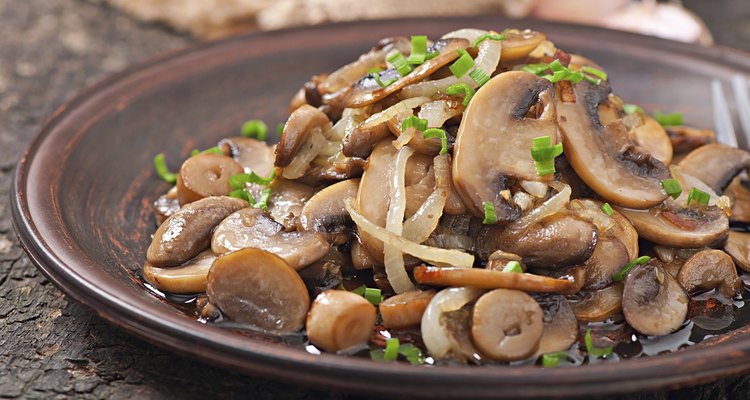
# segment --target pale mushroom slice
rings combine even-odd
[[[750,272],[750,233],[731,231],[728,234],[728,238],[726,243],[724,249],[732,258],[738,267],[745,271]]]
[[[735,297],[740,291],[742,283],[739,277],[734,263],[731,256],[721,250],[710,249],[701,251],[689,258],[682,266],[676,278],[679,284],[689,293],[693,293],[700,290],[716,289],[729,298]]]
[[[266,142],[246,137],[234,137],[221,140],[217,146],[226,154],[228,154],[244,168],[245,172],[254,172],[260,176],[265,177],[269,176],[274,170],[275,150],[275,146],[269,145]]]
[[[226,217],[215,229],[211,242],[211,247],[214,253],[220,255],[246,248],[257,248],[271,252],[285,260],[293,269],[298,270],[318,260],[327,254],[330,246],[323,236],[319,233],[310,231],[294,232],[285,232],[283,226],[270,217],[265,211],[255,208],[245,208]]]
[[[267,202],[268,210],[269,214],[278,222],[284,225],[285,230],[290,231],[296,230],[298,225],[298,220],[306,203],[313,197],[316,192],[316,188],[296,181],[277,177],[267,187],[259,184],[247,184],[246,190],[252,195],[254,199],[260,199],[263,194],[263,190],[267,188],[271,189],[271,193]]]
[[[386,86],[379,85],[373,75],[367,75],[354,85],[346,100],[346,107],[356,108],[365,106],[376,102],[398,91],[409,84],[421,81],[442,67],[459,57],[457,50],[463,50],[468,48],[472,45],[468,40],[455,38],[436,41],[429,50],[430,52],[439,51],[439,55],[414,68],[411,72],[401,78],[395,70],[388,70],[381,73],[381,80],[389,80],[393,78],[399,78],[394,82]]]
[[[373,304],[360,295],[343,290],[326,290],[316,297],[307,315],[306,326],[307,336],[312,344],[330,352],[334,352],[351,348],[358,345],[367,343],[376,321],[376,310]]]
[[[602,289],[588,292],[583,292],[578,295],[575,300],[570,303],[577,319],[584,322],[599,322],[604,321],[613,316],[621,313],[622,309],[623,287],[623,283],[619,282]]]
[[[673,152],[672,141],[664,128],[653,118],[649,116],[642,115],[643,123],[640,125],[631,129],[629,133],[636,144],[646,150],[655,158],[660,161],[665,165],[669,165],[672,160]]]
[[[214,228],[225,218],[234,212],[248,206],[244,200],[223,196],[210,196],[191,203],[185,206],[164,221],[155,232],[146,254],[147,262],[156,267],[176,267],[191,259],[209,246]]]
[[[676,280],[659,266],[651,263],[637,266],[627,275],[624,285],[622,303],[623,313],[627,322],[637,331],[646,335],[665,335],[675,331],[682,325],[686,318],[688,309],[689,296]]]
[[[741,172],[750,166],[750,153],[746,151],[721,144],[707,144],[696,149],[689,153],[679,164],[681,170],[685,173],[699,179],[713,189],[716,193],[721,194],[732,179]]]
[[[668,167],[631,141],[622,120],[616,120],[605,126],[601,124],[597,110],[601,104],[609,101],[610,89],[607,82],[596,85],[583,81],[574,86],[576,102],[558,102],[557,107],[559,124],[562,134],[565,156],[581,179],[599,195],[608,201],[621,206],[641,209],[654,206],[662,202],[667,196],[659,181],[670,177]]]
[[[177,196],[181,206],[211,196],[227,196],[232,190],[230,183],[230,177],[243,172],[243,167],[229,156],[210,153],[201,153],[187,159],[181,167],[177,179]]]
[[[532,297],[522,291],[503,289],[496,289],[481,296],[477,301],[473,309],[471,334],[473,342],[483,355],[495,360],[508,361],[525,359],[534,354],[539,346],[544,328],[542,309]]]
[[[205,250],[192,259],[178,267],[172,268],[163,268],[155,267],[147,262],[143,265],[143,276],[145,280],[159,290],[171,293],[198,293],[206,291],[207,275],[214,260],[217,258],[211,250]]]
[[[477,216],[484,216],[484,202],[493,204],[499,222],[507,222],[521,217],[520,207],[510,203],[502,194],[513,182],[521,180],[531,181],[540,180],[530,153],[534,137],[549,136],[553,146],[558,142],[558,131],[556,122],[554,90],[550,82],[533,74],[519,71],[509,71],[498,75],[488,81],[474,96],[465,111],[455,141],[452,173],[455,186],[470,211]],[[534,118],[528,115],[532,108],[537,110]]]
[[[279,334],[298,332],[304,325],[310,302],[309,295],[304,283],[295,270],[288,265],[283,259],[269,252],[260,249],[248,248],[220,256],[213,264],[207,276],[207,294],[210,303],[216,306],[232,321],[251,325],[259,329]]]
[[[563,296],[559,294],[533,294],[532,296],[540,306],[543,312],[543,332],[536,355],[567,350],[576,340],[578,336],[578,322],[574,313],[567,299]]]
[[[345,200],[357,198],[356,197],[360,181],[359,179],[350,179],[333,184],[314,194],[305,204],[301,211],[298,222],[298,226],[300,230],[309,230],[321,232],[331,240],[337,236],[342,230],[351,225],[351,219],[345,207]]]

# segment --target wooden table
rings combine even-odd
[[[158,53],[187,45],[193,41],[162,26],[137,22],[96,0],[0,0],[0,398],[181,398],[246,397],[256,399],[351,399],[363,397],[295,386],[291,384],[247,377],[175,355],[136,339],[104,322],[93,313],[65,296],[39,274],[20,248],[11,226],[8,205],[12,172],[20,154],[46,117],[75,92],[102,77]],[[750,51],[750,4],[737,0],[711,1],[691,0],[684,2],[705,18],[720,43]],[[750,398],[750,375],[725,380],[709,385],[669,392],[651,393],[621,397],[629,399],[697,399]]]

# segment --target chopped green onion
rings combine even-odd
[[[384,82],[381,80],[379,72],[375,72],[372,74],[377,84],[381,87],[386,87],[392,84],[398,80],[398,78],[393,78]]]
[[[386,340],[386,346],[384,352],[384,358],[383,356],[384,361],[393,361],[397,359],[399,353],[399,349],[400,345],[399,339],[395,338],[390,338]]]
[[[245,122],[242,126],[241,130],[241,134],[246,137],[254,137],[259,140],[264,141],[267,135],[268,129],[267,125],[261,120],[250,120]]]
[[[571,72],[566,78],[566,80],[570,81],[572,84],[576,84],[583,80],[585,76],[582,72],[578,71],[571,71]]]
[[[453,95],[459,95],[463,93],[464,97],[462,105],[467,106],[469,102],[475,93],[475,90],[466,84],[464,83],[454,84],[449,86],[446,90],[446,94]]]
[[[589,66],[584,66],[580,69],[585,72],[593,75],[601,79],[606,81],[608,78],[607,74],[605,72]]]
[[[365,296],[364,295],[367,288],[364,284],[360,286],[351,291],[353,293],[361,296]]]
[[[583,67],[582,70],[596,76],[597,78],[587,75],[580,71],[574,71],[562,64],[559,59],[555,59],[554,61],[548,64],[542,63],[524,65],[521,70],[527,72],[535,74],[555,83],[565,80],[575,84],[585,79],[594,84],[599,85],[602,79],[606,79],[606,74],[599,70],[588,67]],[[547,71],[553,72],[549,75]]]
[[[255,203],[253,207],[258,208],[268,211],[268,201],[269,201],[272,190],[270,188],[266,188],[261,191],[261,195],[260,200]]]
[[[425,131],[427,128],[428,122],[426,119],[422,119],[416,116],[412,115],[405,119],[402,123],[401,130],[404,131],[410,128],[414,128],[420,131]]]
[[[480,87],[482,86],[489,81],[489,77],[483,70],[479,68],[475,68],[469,75]]]
[[[494,206],[491,202],[484,202],[483,204],[484,212],[485,218],[484,216],[483,224],[493,224],[497,223],[497,218]]]
[[[382,72],[383,70],[382,68],[374,67],[372,68],[368,68],[367,71],[368,74],[379,73],[377,72]]]
[[[549,69],[554,72],[569,72],[568,68],[567,68],[563,65],[562,64],[559,59],[556,59],[550,63],[549,64]]]
[[[690,205],[694,201],[699,205],[707,205],[710,199],[710,195],[697,188],[693,187],[690,191],[687,200],[687,205]]]
[[[635,112],[639,112],[645,115],[645,111],[639,106],[635,104],[623,104],[623,109],[626,114],[631,114]]]
[[[162,153],[160,153],[154,157],[153,164],[158,176],[163,180],[171,184],[175,184],[177,180],[177,174],[169,171],[165,161],[165,155]]]
[[[675,179],[667,179],[661,180],[661,184],[667,194],[671,196],[673,199],[677,199],[680,195],[682,193],[682,189],[680,183]]]
[[[425,59],[426,60],[430,60],[440,55],[440,51],[436,50],[427,53]]]
[[[405,76],[412,71],[412,68],[409,64],[406,59],[400,51],[396,50],[388,56],[387,60],[396,70],[401,77]]]
[[[630,262],[623,267],[616,273],[612,275],[613,281],[618,282],[624,280],[627,275],[634,266],[646,264],[652,257],[646,256],[642,256]]]
[[[286,124],[284,123],[279,123],[277,126],[277,131],[280,136],[283,132],[285,128]]]
[[[546,75],[542,77],[548,80],[552,83],[556,83],[563,80],[567,78],[571,75],[571,72],[567,70],[556,70],[558,71],[554,71],[552,75]]]
[[[200,154],[210,154],[208,153],[222,155],[224,154],[219,147],[215,146],[208,149],[202,151],[195,149],[191,152],[191,156],[194,156]]]
[[[609,203],[604,203],[601,208],[602,211],[608,216],[612,216],[613,214],[613,210]]]
[[[537,75],[538,75],[548,70],[549,70],[549,65],[545,63],[538,63],[536,64],[529,64],[523,67],[521,70],[527,72]]]
[[[483,34],[477,38],[474,42],[472,47],[476,48],[479,44],[488,39],[491,40],[497,41],[504,40],[506,39],[505,35],[496,33],[488,33],[490,32]]]
[[[660,125],[665,126],[675,126],[684,124],[684,116],[680,113],[662,113],[658,111],[654,111],[653,117]]]
[[[583,77],[584,79],[592,84],[596,85],[600,85],[602,80],[598,78],[594,78],[588,75],[585,75],[584,73]]]
[[[613,346],[609,346],[601,348],[596,347],[593,345],[593,341],[591,335],[591,330],[587,329],[585,336],[585,343],[587,351],[590,356],[599,357],[605,357],[611,355],[613,351]]]
[[[513,260],[508,262],[505,266],[502,271],[504,272],[523,273],[520,262]]]
[[[460,56],[449,68],[453,75],[458,78],[462,78],[474,65],[474,60],[465,50],[463,54],[459,51]]]
[[[415,365],[421,365],[425,363],[425,358],[421,350],[417,347],[412,344],[407,343],[399,346],[399,354],[405,357],[410,364]]]
[[[381,290],[377,288],[365,288],[363,296],[367,300],[371,303],[376,306],[380,304],[381,301],[382,303],[383,297],[381,293]]]
[[[269,176],[265,178],[258,175],[254,172],[248,173],[241,173],[230,176],[229,182],[232,189],[235,190],[244,189],[247,183],[256,184],[266,186],[272,182],[276,175],[276,171],[274,169]]]
[[[441,149],[439,153],[441,155],[446,154],[448,146],[446,133],[444,130],[437,128],[428,128],[423,133],[423,138],[427,139],[430,138],[439,138],[441,142]]]
[[[424,63],[426,59],[427,51],[427,36],[422,35],[418,36],[411,36],[411,51],[410,55],[406,61],[410,64],[414,64],[418,65]]]
[[[532,143],[531,156],[535,163],[535,167],[539,176],[554,174],[556,171],[554,165],[554,159],[563,153],[563,147],[562,143],[558,143],[553,146],[552,147],[550,135],[533,138]]]
[[[560,352],[548,353],[542,355],[542,366],[546,368],[550,368],[557,367],[561,361],[566,360],[568,356],[568,353],[564,351],[558,351]]]
[[[239,190],[234,190],[228,194],[231,197],[242,199],[246,201],[252,206],[256,203],[254,199],[250,193],[243,189],[237,189]]]

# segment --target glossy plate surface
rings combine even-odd
[[[237,134],[242,122],[253,117],[267,121],[271,127],[286,119],[288,100],[311,75],[333,70],[357,58],[385,36],[427,34],[433,38],[459,27],[475,27],[499,30],[513,25],[542,31],[563,50],[583,54],[601,64],[608,72],[616,92],[627,101],[637,103],[650,110],[685,112],[689,124],[712,128],[710,84],[713,77],[727,81],[733,73],[750,74],[750,56],[726,49],[709,49],[601,29],[528,21],[509,21],[493,18],[381,21],[317,27],[246,36],[205,44],[163,56],[100,82],[60,108],[33,140],[18,166],[13,195],[13,221],[21,241],[35,264],[61,289],[115,325],[153,343],[227,368],[304,384],[365,392],[408,394],[452,398],[458,396],[508,398],[602,394],[692,385],[750,370],[750,326],[675,353],[602,365],[552,369],[529,367],[412,367],[404,363],[386,364],[326,354],[318,356],[277,344],[245,337],[199,323],[145,291],[136,277],[154,229],[151,202],[169,187],[154,176],[152,156],[163,151],[173,171],[192,149],[210,148],[220,138]]]

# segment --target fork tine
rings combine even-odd
[[[714,79],[711,84],[713,104],[714,123],[717,134],[717,140],[722,143],[732,146],[737,147],[738,143],[736,138],[731,116],[729,109],[722,87],[721,83],[718,79]]]
[[[731,81],[737,105],[739,118],[742,128],[744,134],[743,141],[747,142],[750,137],[750,94],[748,90],[748,83],[744,76],[740,74],[736,74],[732,76]]]

